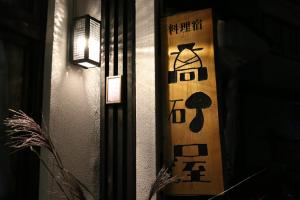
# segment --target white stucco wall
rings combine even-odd
[[[71,0],[50,0],[48,10],[47,38],[46,42],[44,86],[44,100],[43,110],[45,123],[60,153],[67,168],[71,171],[81,180],[98,196],[99,188],[99,140],[100,112],[99,108],[100,104],[100,72],[99,68],[85,70],[69,64],[67,51],[68,47],[68,28],[72,13],[73,5]],[[156,166],[155,129],[156,125],[155,118],[155,65],[154,46],[155,42],[154,37],[154,0],[136,0],[136,7],[136,124],[136,156],[137,180],[136,185],[137,199],[142,200],[146,199],[151,184],[155,178],[156,170]],[[42,166],[40,181],[40,200],[58,200],[60,195],[56,193],[56,185],[49,177]],[[99,19],[100,17],[100,0],[78,0],[75,11],[77,15],[90,14]],[[51,160],[46,153],[46,152],[42,152],[44,158],[51,164]]]
[[[155,178],[156,170],[156,136],[155,105],[155,41],[154,34],[155,30],[154,21],[154,0],[136,0],[136,178],[136,200],[146,200],[151,184]]]
[[[88,14],[100,20],[100,0],[77,0],[77,9],[73,9],[73,0],[49,0],[45,58],[44,87],[43,112],[44,120],[45,125],[55,144],[62,158],[66,168],[73,173],[84,183],[90,188],[97,197],[99,196],[99,155],[100,108],[100,68],[86,69],[80,68],[69,63],[68,54],[69,27],[73,12],[78,16]],[[54,200],[63,199],[57,191],[56,184],[48,175],[44,168],[41,166],[40,179],[40,200]],[[51,166],[51,159],[46,152],[41,153]]]

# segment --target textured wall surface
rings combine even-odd
[[[136,175],[137,179],[136,186],[137,200],[145,200],[148,194],[150,186],[155,177],[156,171],[156,144],[155,131],[156,127],[155,114],[155,58],[154,19],[154,0],[136,0],[136,132]]]
[[[74,1],[68,0],[49,0],[45,58],[44,89],[43,112],[44,118],[44,122],[50,135],[51,135],[67,169],[72,172],[98,196],[99,188],[99,141],[100,119],[100,68],[84,69],[74,66],[69,63],[68,54],[69,32],[70,22],[73,14],[78,15],[90,14],[96,18],[100,19],[100,0],[91,0],[87,1],[81,0],[77,0],[77,5],[73,5]],[[48,176],[44,168],[41,166],[40,189],[40,200],[54,200],[63,199],[57,191],[56,185],[52,179]],[[43,156],[51,166],[53,161],[46,152],[42,152]]]

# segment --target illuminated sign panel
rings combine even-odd
[[[214,54],[212,9],[203,10],[184,13],[168,17],[162,20],[162,60],[163,66],[167,68],[167,73],[168,91],[167,98],[169,106],[168,109],[168,123],[169,133],[165,136],[169,141],[165,142],[165,151],[167,151],[167,160],[173,163],[172,174],[181,177],[181,181],[169,187],[167,193],[171,195],[216,195],[224,190],[223,181],[222,163],[219,124],[216,80]]]

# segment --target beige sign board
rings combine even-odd
[[[173,163],[172,174],[181,178],[181,182],[173,184],[168,188],[167,193],[171,195],[214,195],[224,191],[223,180],[222,163],[220,139],[217,94],[213,38],[213,30],[212,9],[207,9],[175,15],[162,19],[162,64],[168,68],[168,92],[167,96],[169,107],[168,114],[168,122],[169,132],[166,137],[169,141],[165,143],[165,151],[167,151],[169,162]]]

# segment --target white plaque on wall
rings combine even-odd
[[[110,104],[121,103],[122,101],[122,76],[120,75],[116,76],[112,76],[106,77],[106,104]]]

